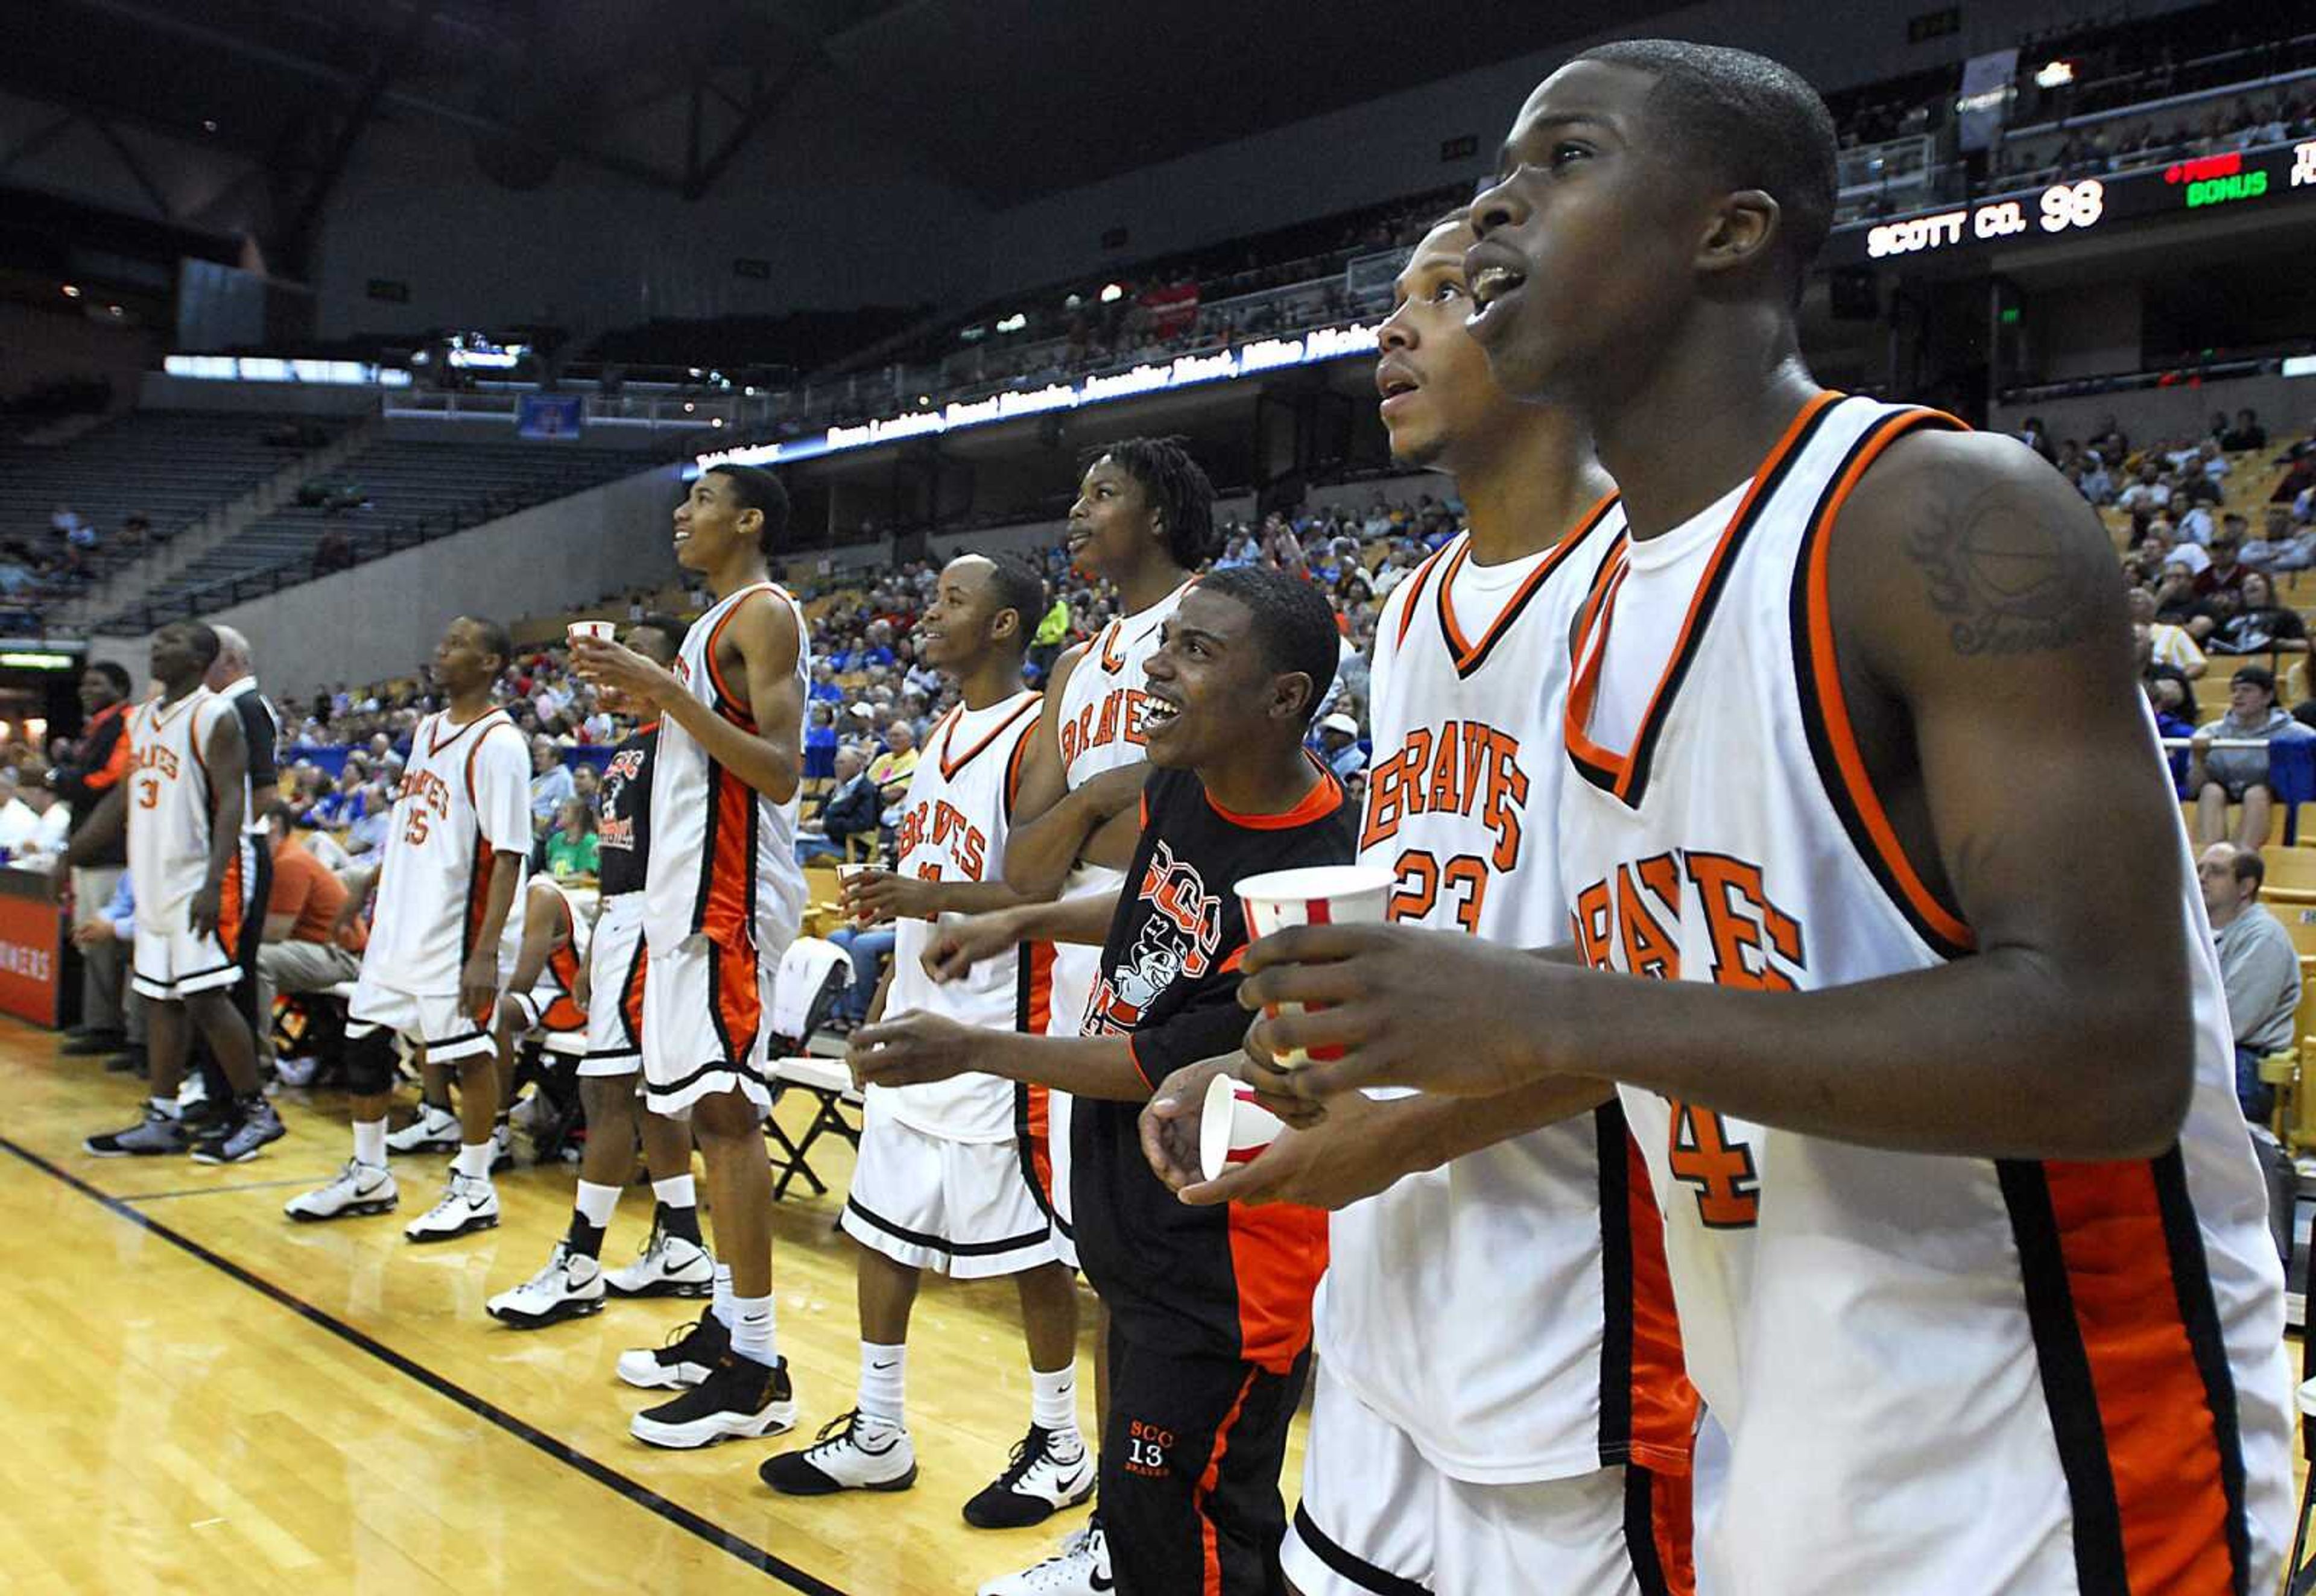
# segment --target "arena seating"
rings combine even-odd
[[[59,504],[67,505],[97,528],[101,539],[94,566],[100,572],[126,563],[132,554],[120,545],[119,529],[125,516],[140,511],[150,519],[156,541],[168,539],[210,510],[259,484],[307,448],[334,434],[343,422],[317,418],[303,419],[304,436],[296,442],[268,442],[266,434],[282,430],[283,419],[247,413],[140,412],[120,417],[58,447],[0,442],[0,536],[42,541],[50,537],[49,517]]]
[[[362,503],[334,510],[317,505],[289,505],[255,522],[156,588],[136,610],[113,618],[133,631],[189,606],[201,610],[311,578],[316,548],[329,533],[343,534],[360,560],[600,484],[644,467],[649,462],[631,451],[532,443],[420,442],[388,439],[362,449],[330,473],[330,481],[359,487]]]

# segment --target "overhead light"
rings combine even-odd
[[[82,290],[78,286],[68,283],[62,285],[62,293],[66,297],[76,299],[82,297]]]
[[[2050,89],[2072,84],[2075,80],[2075,72],[2072,63],[2063,60],[2053,60],[2037,70],[2034,80],[2040,88]]]
[[[920,394],[917,397],[917,403],[922,405],[931,403],[930,395]]]
[[[1100,297],[1102,303],[1113,303],[1123,297],[1125,290],[1121,285],[1114,282],[1105,286]]]
[[[715,429],[720,429],[724,427],[726,421],[720,417],[711,418],[711,427]]]
[[[204,131],[210,134],[215,134],[218,129],[218,124],[214,119],[204,119],[201,124]]]
[[[696,407],[692,402],[686,402],[683,406],[683,409],[686,413],[690,413],[694,412]]]
[[[108,314],[114,317],[120,317],[123,315],[123,307],[117,304],[107,306]]]

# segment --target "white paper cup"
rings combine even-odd
[[[1295,926],[1385,922],[1395,877],[1381,866],[1331,865],[1284,870],[1245,878],[1237,886],[1252,941]],[[1339,1049],[1322,1049],[1307,1053],[1299,1049],[1277,1056],[1280,1068],[1297,1068],[1315,1058],[1323,1061],[1341,1056]],[[1284,1009],[1302,1009],[1303,1005],[1269,1005],[1265,1012],[1274,1016]]]
[[[836,867],[841,891],[842,886],[860,875],[877,868],[874,864],[863,862],[847,862],[839,864]],[[866,924],[858,915],[848,915],[848,918],[854,924]]]
[[[603,643],[613,642],[616,627],[613,622],[607,620],[582,620],[570,623],[566,626],[567,640],[574,644],[587,639]]]
[[[1248,1162],[1271,1145],[1284,1126],[1282,1122],[1254,1100],[1253,1088],[1230,1076],[1219,1074],[1209,1082],[1203,1104],[1200,1125],[1200,1165],[1205,1179],[1215,1180],[1234,1166]]]

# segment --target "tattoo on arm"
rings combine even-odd
[[[2089,634],[2110,597],[2112,556],[2077,529],[2046,520],[2010,483],[1964,483],[1937,490],[1905,538],[1906,554],[1925,576],[1932,607],[1948,619],[1951,646],[1957,656],[2005,656],[2057,651],[2071,646]]]

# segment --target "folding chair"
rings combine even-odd
[[[799,1138],[792,1139],[773,1116],[766,1115],[766,1133],[776,1148],[775,1201],[784,1198],[791,1183],[801,1177],[815,1196],[827,1194],[828,1187],[808,1164],[808,1152],[822,1136],[833,1132],[857,1149],[861,1130],[855,1117],[863,1108],[862,1096],[852,1082],[849,1068],[842,1061],[813,1057],[788,1057],[772,1060],[770,1074],[782,1090],[791,1086],[803,1090],[815,1101],[815,1114]]]

